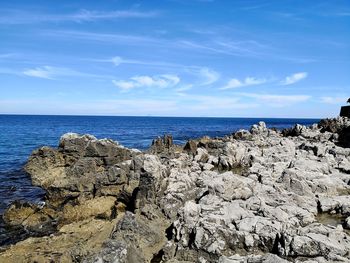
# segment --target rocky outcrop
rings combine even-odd
[[[212,139],[208,137],[190,140],[182,147],[174,145],[171,137],[167,136],[155,140],[147,153],[125,148],[110,140],[99,140],[89,135],[66,134],[61,138],[58,149],[44,147],[32,153],[26,166],[34,184],[43,187],[48,194],[44,204],[13,204],[4,215],[4,220],[9,226],[36,231],[41,228],[52,227],[47,235],[28,238],[0,252],[0,262],[31,262],[32,258],[39,262],[121,262],[208,262],[346,262],[350,262],[350,150],[343,138],[348,138],[350,123],[346,117],[323,121],[310,127],[298,125],[282,132],[267,128],[263,122],[253,126],[250,131],[241,130],[229,136]]]

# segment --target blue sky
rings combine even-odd
[[[350,2],[337,0],[321,1],[277,0],[196,0],[131,1],[121,0],[97,1],[40,1],[2,1],[0,8],[0,113],[23,114],[123,115],[156,116],[288,117],[328,117],[338,115],[340,107],[350,95]]]

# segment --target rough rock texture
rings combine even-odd
[[[49,236],[28,238],[0,252],[0,262],[30,262],[34,259],[38,262],[118,262],[122,263],[141,262],[219,262],[223,263],[252,262],[350,262],[350,159],[349,136],[350,121],[344,117],[322,121],[309,127],[299,125],[281,132],[267,128],[264,122],[252,126],[250,131],[241,130],[229,136],[212,139],[207,137],[188,141],[182,149],[174,144],[170,136],[155,140],[149,151],[143,153],[125,148],[110,140],[99,140],[89,135],[66,134],[61,139],[58,149],[43,147],[32,154],[26,166],[34,184],[41,186],[47,191],[46,205],[13,204],[4,215],[6,224],[35,230],[46,225],[55,225],[55,231]]]

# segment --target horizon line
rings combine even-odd
[[[238,119],[297,119],[302,119],[319,120],[329,118],[335,118],[340,116],[329,117],[244,117],[222,116],[172,116],[150,115],[101,115],[95,114],[97,115],[91,114],[37,114],[17,113],[0,113],[0,116],[43,116],[64,117],[130,117],[151,118],[217,118]]]

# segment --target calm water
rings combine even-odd
[[[24,172],[22,168],[31,152],[41,146],[47,145],[56,147],[60,136],[66,132],[87,133],[92,134],[99,138],[110,138],[118,141],[125,146],[141,149],[146,149],[155,137],[165,134],[172,134],[176,143],[183,143],[188,139],[208,135],[212,137],[226,135],[243,128],[248,129],[252,125],[261,120],[265,121],[269,127],[283,128],[290,127],[297,123],[307,125],[320,121],[316,119],[265,119],[243,118],[184,118],[176,117],[172,118],[158,117],[103,117],[81,116],[38,116],[0,115],[0,213],[6,208],[9,203],[17,199],[35,201],[40,200],[44,194],[42,190],[32,186],[28,177]]]

